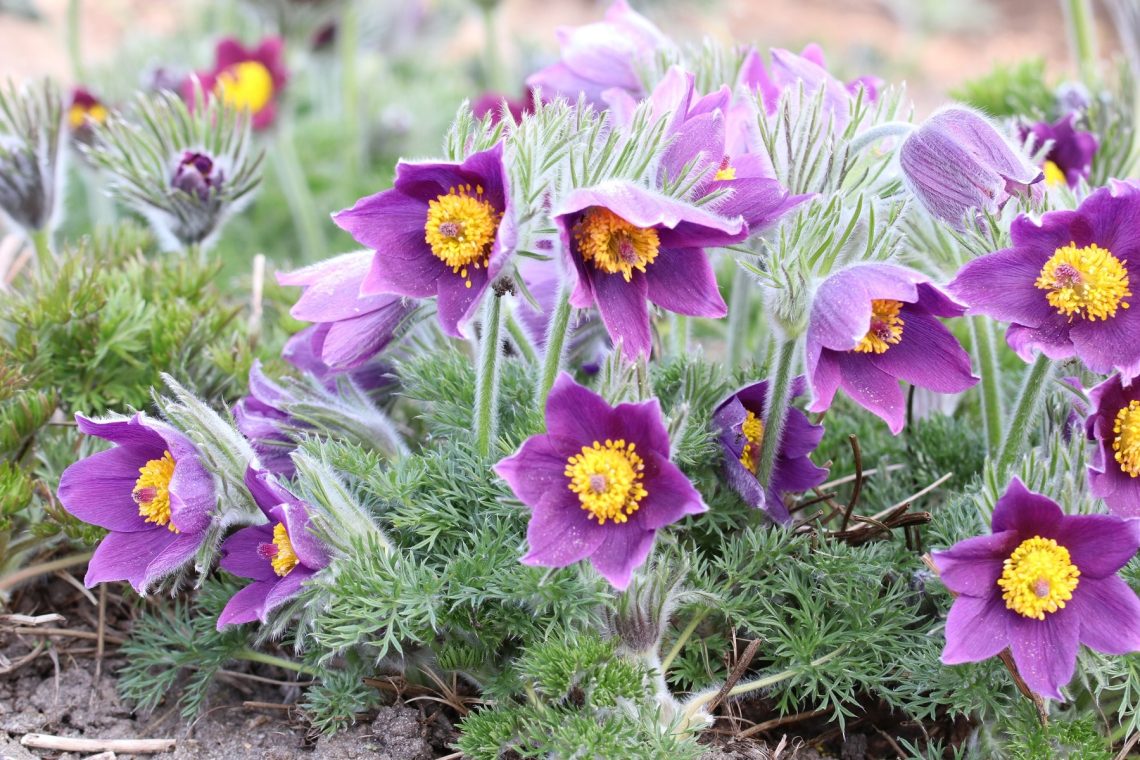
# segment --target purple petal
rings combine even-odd
[[[1079,584],[1066,608],[1080,621],[1080,640],[1087,646],[1103,653],[1115,655],[1124,654],[1140,650],[1140,600],[1132,589],[1120,577],[1087,578],[1082,574]]]
[[[304,567],[314,571],[324,568],[329,564],[330,558],[324,546],[311,530],[309,514],[305,505],[295,499],[287,502],[283,505],[285,527],[291,544],[300,562]]]
[[[159,459],[167,447],[164,438],[154,429],[153,422],[141,414],[136,414],[128,420],[117,420],[99,421],[76,414],[75,417],[78,429],[84,434],[96,436],[121,446],[139,449],[147,452],[147,459]]]
[[[842,381],[841,371],[838,359],[840,355],[836,352],[828,350],[820,350],[817,343],[813,348],[811,335],[808,339],[808,366],[812,398],[807,410],[816,413],[825,411],[829,408]]]
[[[575,505],[562,507],[535,509],[528,525],[527,539],[530,550],[520,561],[524,564],[548,567],[564,567],[579,561],[594,553],[606,538],[607,528],[613,528],[613,523],[601,526],[590,520],[586,512]]]
[[[1021,538],[1016,531],[1004,531],[997,533],[979,536],[961,541],[945,551],[933,552],[932,556],[943,583],[955,593],[977,597],[993,594],[1003,570],[1003,563],[1019,545]]]
[[[240,529],[227,538],[221,546],[221,559],[219,564],[222,569],[237,576],[259,580],[275,580],[277,576],[272,566],[271,560],[261,555],[259,548],[264,544],[273,544],[274,531],[272,525],[260,525]]]
[[[62,474],[58,491],[60,502],[69,513],[84,522],[119,532],[150,531],[156,526],[152,523],[147,523],[141,515],[132,494],[139,476],[139,468],[145,464],[137,448],[115,447],[73,463]]]
[[[605,437],[613,439],[626,439],[637,444],[637,450],[642,453],[653,452],[660,455],[667,462],[669,458],[670,444],[668,434],[658,399],[654,398],[644,402],[618,404],[609,414],[609,420]]]
[[[108,534],[99,545],[90,561],[84,583],[88,587],[107,581],[126,580],[141,594],[157,581],[171,574],[191,560],[204,537],[200,534],[176,534],[163,527],[147,531]]]
[[[1011,324],[1007,330],[1006,336],[1007,344],[1024,361],[1028,363],[1034,361],[1035,354],[1039,351],[1051,359],[1060,361],[1071,357],[1076,353],[1070,335],[1071,328],[1067,320],[1054,314],[1040,327],[1032,328],[1017,324]]]
[[[1133,558],[1140,547],[1140,523],[1111,515],[1094,514],[1064,516],[1050,537],[1054,538],[1068,550],[1072,561],[1080,571],[1081,583],[1087,578],[1099,579],[1113,575]]]
[[[1009,614],[999,594],[990,594],[984,597],[962,595],[955,599],[947,617],[945,632],[946,643],[940,660],[947,665],[981,661],[997,655],[1008,646],[1007,621]]]
[[[555,382],[548,398],[545,413],[546,427],[552,437],[574,442],[574,448],[566,456],[578,453],[582,445],[590,445],[596,440],[603,440],[610,435],[610,422],[615,410],[599,395],[575,382],[567,372],[561,372]],[[642,405],[632,405],[636,407],[631,411],[640,417],[638,410]],[[647,431],[649,427],[647,420],[642,420],[642,424]],[[669,452],[666,436],[665,453]],[[565,466],[565,455],[562,464],[563,470]],[[655,445],[659,439],[651,439]]]
[[[283,285],[304,287],[304,292],[290,311],[290,315],[299,320],[311,322],[332,322],[357,317],[389,304],[392,298],[384,296],[360,296],[361,285],[372,265],[375,254],[370,251],[358,251],[337,256],[295,271],[277,274],[277,281]]]
[[[567,194],[555,211],[555,217],[564,218],[591,207],[604,207],[635,226],[642,228],[659,228],[661,248],[684,247],[701,247],[738,237],[744,227],[742,219],[728,219],[693,206],[652,192],[632,183],[614,180],[594,187],[575,190]]]
[[[225,606],[217,621],[217,627],[219,631],[227,626],[253,622],[260,619],[265,606],[266,597],[274,585],[274,581],[264,580],[251,583],[234,594]]]
[[[1020,536],[1026,538],[1036,535],[1055,535],[1063,516],[1061,509],[1056,503],[1046,497],[1028,490],[1019,478],[1014,477],[1011,481],[1002,497],[996,503],[991,523],[991,529],[995,534],[1005,531],[1015,531]]]
[[[713,270],[706,253],[701,249],[681,249],[677,250],[662,250],[656,260],[647,269],[645,275],[648,299],[662,308],[679,314],[720,319],[727,314],[727,307],[720,293]]]
[[[1126,383],[1140,374],[1140,342],[1135,337],[1140,334],[1140,302],[1136,308],[1118,310],[1117,315],[1107,320],[1079,320],[1074,323],[1069,333],[1076,353],[1090,370],[1099,374],[1108,374],[1118,369]]]
[[[910,305],[906,305],[900,310],[903,323],[902,341],[880,354],[869,354],[871,363],[884,372],[914,385],[942,393],[957,393],[972,387],[980,379],[972,374],[970,357],[953,336],[938,320]]]
[[[649,355],[652,348],[652,337],[647,303],[648,289],[646,275],[636,271],[628,283],[620,274],[608,274],[597,271],[592,273],[591,280],[598,309],[607,330],[614,343],[621,342],[624,355],[632,360],[639,355]]]
[[[324,337],[321,347],[321,360],[330,368],[337,371],[346,371],[360,366],[383,350],[392,340],[396,329],[410,310],[400,301],[394,301],[379,309],[361,316],[331,323]]]
[[[656,530],[681,519],[687,515],[704,513],[708,510],[701,496],[688,478],[666,458],[655,452],[641,452],[645,463],[644,486],[648,494],[642,502],[632,522],[649,531]]]
[[[892,433],[897,435],[905,424],[905,399],[897,378],[881,370],[869,359],[870,355],[848,352],[836,354],[835,358],[839,368],[842,388],[854,401],[885,421]]]
[[[1007,629],[1014,661],[1022,677],[1031,690],[1044,697],[1058,700],[1062,699],[1059,689],[1070,681],[1074,672],[1079,642],[1080,619],[1067,607],[1054,613],[1048,613],[1043,621],[1014,614],[1007,616]]]
[[[462,338],[466,337],[465,325],[471,320],[482,301],[491,279],[488,269],[469,267],[466,279],[448,270],[436,280],[437,294],[437,308],[440,324],[446,334],[453,337]],[[469,281],[471,286],[466,286]]]
[[[301,566],[297,566],[273,585],[266,596],[261,615],[262,622],[266,622],[269,613],[300,593],[305,582],[315,575],[314,570]]]
[[[616,589],[623,590],[628,587],[634,569],[643,565],[652,548],[656,531],[645,531],[634,528],[630,522],[605,532],[605,540],[590,556],[590,561],[598,572]]]
[[[174,472],[169,485],[170,507],[171,511],[170,520],[182,533],[193,533],[205,530],[217,506],[214,478],[204,467],[198,457],[196,449],[186,440],[184,445],[172,445],[171,452],[175,462]]]

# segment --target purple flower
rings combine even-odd
[[[562,279],[566,276],[560,262],[525,258],[518,261],[517,270],[537,304],[537,308],[524,299],[519,302],[518,315],[522,326],[538,350],[545,350],[550,324],[557,306],[557,301]],[[566,344],[569,364],[578,367],[588,374],[596,373],[605,357],[612,349],[603,324],[594,312],[577,311],[572,317],[568,339]]]
[[[204,153],[185,151],[171,179],[172,187],[196,198],[203,204],[209,203],[211,194],[217,193],[225,179],[223,171],[210,156]]]
[[[313,351],[327,367],[334,371],[346,371],[359,367],[380,353],[392,341],[397,327],[414,307],[399,295],[360,295],[361,287],[373,263],[374,254],[367,251],[344,254],[292,272],[276,274],[279,284],[304,287],[304,291],[289,313],[295,319],[317,323],[307,336]]]
[[[91,132],[96,128],[105,124],[110,114],[108,106],[88,90],[82,87],[77,87],[72,90],[70,105],[67,112],[67,118],[68,126],[74,134],[90,136]]]
[[[516,231],[501,141],[489,150],[473,154],[461,163],[398,163],[394,188],[359,200],[353,207],[335,214],[333,220],[362,244],[377,251],[360,289],[361,295],[392,294],[421,298],[436,296],[439,321],[447,335],[464,337],[463,325],[472,317],[490,283],[498,276],[516,244]]]
[[[531,75],[527,80],[528,87],[541,89],[544,97],[563,96],[573,103],[582,92],[594,105],[603,106],[602,92],[616,87],[636,96],[645,95],[639,69],[649,62],[657,51],[672,47],[671,41],[648,20],[631,9],[626,0],[615,0],[606,12],[604,21],[573,28],[562,27],[557,32],[561,49],[561,60]]]
[[[707,511],[699,493],[669,458],[670,445],[657,400],[611,406],[563,372],[554,385],[545,409],[547,433],[529,437],[515,454],[499,462],[494,469],[509,485],[517,497],[533,510],[528,529],[529,553],[521,559],[524,564],[562,568],[588,557],[597,571],[619,590],[628,587],[633,569],[645,563],[657,530],[686,516]]]
[[[955,105],[936,112],[906,138],[900,149],[900,162],[906,184],[930,214],[959,229],[963,229],[968,214],[982,212],[995,214],[1015,195],[1040,197],[1041,187],[1034,185],[1045,178],[1041,170],[1007,140],[987,118],[963,106]]]
[[[570,301],[576,308],[587,308],[596,304],[612,340],[623,342],[623,350],[628,357],[650,353],[652,342],[648,301],[679,314],[719,318],[727,313],[704,247],[729,245],[746,237],[749,231],[741,218],[727,219],[623,181],[609,181],[599,185],[569,192],[554,213],[564,250],[578,275]]]
[[[321,543],[309,530],[310,519],[307,506],[278,484],[272,475],[249,468],[246,472],[245,483],[250,493],[268,520],[267,524],[240,529],[226,539],[221,548],[220,567],[232,574],[255,581],[233,595],[218,618],[217,626],[219,630],[228,625],[257,621],[266,622],[270,612],[301,592],[303,583],[329,564],[329,556]]]
[[[532,113],[533,93],[529,88],[524,96],[517,98],[509,97],[499,92],[489,91],[483,93],[471,103],[471,109],[474,116],[479,119],[484,118],[487,114],[491,115],[492,123],[497,124],[501,121],[502,107],[505,102],[508,111],[516,123],[520,122],[524,116]]]
[[[905,399],[898,380],[941,393],[958,393],[974,385],[978,379],[971,374],[969,356],[937,318],[961,316],[964,308],[953,302],[920,273],[896,265],[871,263],[852,266],[829,277],[820,287],[813,302],[807,335],[807,366],[813,397],[809,412],[826,411],[840,387],[856,402],[887,422],[893,434],[900,432],[905,422]]]
[[[61,476],[58,496],[65,509],[76,518],[111,531],[95,549],[84,583],[89,587],[104,581],[126,580],[141,594],[190,560],[201,544],[217,503],[214,479],[201,464],[197,449],[184,435],[164,423],[137,414],[130,418],[98,421],[75,415],[79,430],[116,444],[113,448],[94,454],[69,466]]]
[[[223,39],[217,44],[215,65],[212,71],[198,73],[198,77],[203,91],[212,94],[236,109],[248,111],[252,117],[252,127],[259,130],[269,127],[275,120],[278,97],[288,78],[284,60],[282,39],[269,36],[255,48],[247,48],[234,38]],[[188,80],[183,86],[183,97],[189,102],[193,101],[193,82]]]
[[[849,121],[851,105],[860,88],[865,90],[865,100],[874,102],[882,83],[876,77],[864,76],[845,84],[828,72],[822,50],[817,44],[808,44],[799,55],[783,49],[770,50],[772,62],[770,74],[765,66],[762,55],[756,49],[750,49],[741,68],[738,83],[747,89],[759,91],[767,115],[775,115],[781,95],[785,91],[802,85],[806,95],[811,96],[824,90],[824,112],[834,119],[834,128],[841,131]]]
[[[1035,138],[1035,144],[1040,147],[1051,140],[1053,144],[1045,156],[1044,173],[1046,185],[1076,187],[1081,179],[1087,179],[1091,170],[1091,162],[1099,146],[1098,138],[1090,132],[1075,129],[1074,125],[1077,115],[1071,113],[1055,122],[1042,122],[1021,127],[1021,138],[1023,142],[1031,133]]]
[[[1038,224],[1023,214],[1010,225],[1013,246],[969,261],[948,288],[974,312],[1012,323],[1007,333],[1008,344],[1028,362],[1036,349],[1053,359],[1080,358],[1091,371],[1106,374],[1119,369],[1126,384],[1140,372],[1140,310],[1129,308],[1132,285],[1140,282],[1140,237],[1134,233],[1140,221],[1140,186],[1116,182],[1109,188],[1100,188],[1087,197],[1076,211],[1064,210],[1045,213]]]
[[[1018,670],[1030,689],[1046,698],[1061,699],[1059,689],[1072,678],[1079,643],[1108,654],[1122,654],[1140,649],[1140,599],[1115,573],[1133,557],[1140,546],[1139,523],[1111,515],[1066,515],[1054,501],[1028,490],[1015,478],[995,507],[990,534],[967,539],[942,552],[932,553],[944,584],[957,595],[948,616],[942,662],[949,665],[988,659],[1009,647]]]
[[[1095,442],[1095,449],[1088,470],[1089,483],[1092,494],[1104,500],[1110,511],[1123,517],[1132,518],[1140,517],[1140,425],[1140,386],[1134,384],[1127,387],[1123,386],[1119,375],[1114,375],[1092,389],[1089,394],[1094,410],[1085,423],[1088,439]]]
[[[790,407],[781,436],[770,483],[767,487],[758,482],[756,472],[760,459],[760,449],[764,428],[768,382],[763,381],[741,388],[719,404],[713,415],[713,425],[719,432],[720,441],[725,454],[725,469],[729,484],[749,506],[764,509],[775,522],[786,523],[791,519],[782,494],[802,492],[820,484],[827,476],[828,470],[814,465],[808,456],[818,445],[824,434],[824,426],[812,424],[800,410]],[[796,377],[792,384],[791,397],[804,394],[805,382],[803,377]]]
[[[237,428],[251,443],[263,467],[270,472],[291,479],[296,469],[290,456],[297,444],[287,431],[301,426],[286,410],[286,404],[290,399],[289,394],[279,385],[268,378],[262,370],[260,360],[255,360],[249,372],[249,395],[238,401],[232,412]]]

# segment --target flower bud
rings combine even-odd
[[[208,202],[211,191],[219,188],[224,179],[224,173],[209,155],[197,152],[186,151],[176,169],[171,183],[174,188],[195,196],[203,203]]]
[[[12,84],[0,89],[0,217],[6,216],[17,227],[29,233],[48,229],[52,224],[60,194],[63,175],[62,163],[63,105],[59,92],[53,84],[47,83],[20,88]]]

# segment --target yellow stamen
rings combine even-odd
[[[1112,446],[1115,453],[1115,460],[1120,464],[1122,471],[1134,478],[1140,476],[1140,401],[1132,399],[1127,407],[1120,409],[1115,419],[1113,430],[1115,436]]]
[[[274,571],[278,576],[285,577],[299,562],[298,557],[295,553],[286,529],[284,523],[278,523],[273,529],[273,545],[277,549],[270,561]]]
[[[741,430],[747,442],[744,447],[739,461],[747,469],[755,475],[759,462],[759,453],[764,430],[763,422],[751,411],[747,411],[746,419],[742,424]]]
[[[469,266],[478,269],[487,266],[501,215],[483,196],[483,187],[465,185],[451,188],[448,193],[430,201],[425,227],[425,239],[435,256],[451,267],[453,272],[466,280],[466,287],[472,287],[467,270]]]
[[[903,331],[904,321],[899,315],[902,303],[895,300],[873,299],[872,304],[872,315],[869,330],[853,350],[860,353],[872,353],[881,354],[887,351],[891,345],[895,345],[901,342]]]
[[[580,253],[585,261],[593,262],[596,269],[609,274],[621,273],[626,282],[630,282],[634,270],[645,272],[647,266],[655,260],[659,251],[659,238],[655,229],[637,227],[606,208],[590,207],[575,227],[574,233]]]
[[[639,507],[639,503],[648,493],[642,484],[644,469],[643,459],[635,453],[635,444],[620,440],[607,440],[602,444],[595,440],[591,446],[583,446],[581,452],[568,459],[564,474],[569,478],[568,489],[578,494],[582,508],[590,513],[603,526],[608,518],[616,523],[624,523]]]
[[[1058,249],[1045,264],[1035,284],[1036,288],[1048,291],[1047,300],[1061,315],[1091,320],[1105,320],[1115,316],[1118,308],[1128,309],[1130,305],[1122,299],[1133,295],[1129,289],[1129,276],[1124,264],[1109,251],[1094,244],[1079,248],[1073,243]]]
[[[1068,185],[1067,177],[1057,164],[1048,159],[1043,166],[1045,184],[1052,187],[1063,187]]]
[[[736,172],[735,168],[729,165],[730,166],[725,166],[719,169],[714,176],[714,180],[719,181],[727,181],[736,179]]]
[[[1046,612],[1053,613],[1064,607],[1071,598],[1079,582],[1080,571],[1071,561],[1069,551],[1054,540],[1035,536],[1022,542],[1004,562],[1003,572],[997,583],[1003,590],[1003,597],[1007,607],[1025,617],[1044,621]]]
[[[87,107],[77,104],[71,106],[68,112],[68,122],[72,130],[76,130],[81,128],[90,121],[92,123],[96,125],[103,125],[106,121],[109,115],[106,107],[101,104],[97,103]]]
[[[147,461],[139,470],[140,474],[132,492],[132,497],[138,506],[140,516],[145,517],[145,522],[167,527],[174,533],[180,532],[171,521],[171,511],[169,487],[174,474],[175,463],[169,451],[165,451],[161,458]]]
[[[274,87],[272,76],[267,67],[258,61],[245,61],[228,67],[217,76],[214,92],[224,103],[238,110],[246,110],[254,114],[258,113],[273,99]]]

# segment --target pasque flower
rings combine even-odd
[[[1087,434],[1095,447],[1088,469],[1090,489],[1093,495],[1103,499],[1111,512],[1129,518],[1140,518],[1140,383],[1124,387],[1120,375],[1114,375],[1093,388],[1088,394],[1094,408],[1086,423]]]
[[[595,186],[570,191],[553,212],[564,250],[578,278],[570,299],[572,306],[585,309],[596,304],[612,340],[623,343],[623,352],[630,357],[650,353],[652,341],[648,301],[679,314],[719,318],[727,311],[704,247],[724,246],[743,239],[749,232],[742,218],[729,219],[625,181],[611,180]]]
[[[828,409],[837,390],[841,387],[854,401],[886,421],[894,434],[900,432],[905,422],[905,402],[899,380],[942,393],[961,393],[979,380],[971,374],[969,356],[937,318],[960,316],[965,309],[947,297],[922,274],[897,265],[869,263],[851,266],[829,277],[818,289],[812,305],[807,336],[807,367],[813,398],[809,411],[818,412]]]
[[[957,105],[942,108],[906,137],[898,153],[905,183],[930,214],[959,229],[963,229],[968,216],[982,212],[996,213],[1014,196],[1039,196],[1042,191],[1038,184],[1044,177],[1043,172],[1007,140],[987,118],[964,106]]]
[[[490,283],[497,277],[516,245],[516,231],[501,141],[489,150],[474,153],[461,163],[426,162],[422,163],[399,162],[393,189],[359,199],[353,207],[335,214],[333,220],[363,245],[376,251],[359,293],[363,295],[391,294],[419,298],[437,297],[438,320],[447,334],[463,338],[463,324],[472,317]]]
[[[245,475],[245,485],[268,520],[266,524],[242,528],[226,539],[222,546],[221,568],[237,576],[252,579],[251,583],[234,595],[226,605],[218,619],[217,626],[219,630],[228,625],[267,620],[269,613],[300,593],[303,583],[329,564],[329,557],[323,545],[309,530],[310,518],[307,506],[276,482],[273,475],[250,468]]]
[[[288,78],[283,55],[283,41],[276,37],[263,39],[255,48],[247,48],[238,40],[231,38],[221,39],[216,48],[214,69],[197,74],[203,91],[210,93],[231,107],[250,112],[254,129],[264,129],[275,121],[278,97]],[[190,102],[193,98],[192,85],[187,83],[185,95]]]
[[[138,413],[130,418],[95,420],[76,415],[79,431],[115,443],[114,447],[71,464],[61,476],[58,494],[63,507],[76,518],[110,531],[97,548],[89,564],[85,582],[89,587],[103,581],[126,580],[141,594],[186,564],[199,548],[217,505],[214,477],[202,466],[197,449],[184,435],[168,425]]]
[[[768,381],[761,381],[739,389],[718,405],[713,415],[713,425],[718,430],[720,442],[725,455],[725,471],[728,483],[750,507],[763,508],[773,520],[780,523],[789,522],[790,514],[783,501],[783,494],[802,492],[820,484],[826,478],[828,470],[815,465],[808,456],[818,445],[824,434],[824,426],[812,424],[800,410],[790,407],[781,434],[770,483],[761,485],[756,477],[766,414]],[[793,398],[804,393],[805,380],[802,376],[793,379],[790,394]]]
[[[601,575],[619,590],[628,587],[633,569],[644,563],[652,547],[657,530],[688,515],[707,511],[699,493],[669,458],[670,444],[657,400],[613,406],[563,373],[557,380],[545,405],[547,432],[528,438],[515,454],[499,462],[494,469],[533,512],[527,533],[530,550],[521,560],[526,564],[560,568],[588,558]]]
[[[775,114],[782,94],[787,90],[802,86],[806,95],[812,96],[823,90],[824,112],[833,119],[835,129],[842,129],[850,121],[850,106],[862,87],[865,100],[874,102],[882,81],[868,75],[844,84],[828,71],[822,50],[817,44],[809,44],[798,55],[783,49],[771,49],[771,69],[766,68],[762,55],[754,48],[749,50],[741,67],[738,83],[747,89],[758,91],[768,116]]]
[[[234,421],[239,431],[249,440],[263,467],[269,472],[291,478],[296,471],[290,455],[297,445],[287,430],[301,426],[287,411],[286,407],[290,397],[286,390],[265,375],[260,360],[255,360],[249,372],[249,394],[237,402],[233,409]]]
[[[73,138],[83,143],[89,144],[93,139],[95,130],[107,122],[110,112],[106,105],[85,88],[77,87],[72,90],[70,104],[67,111],[67,123]]]
[[[1052,145],[1045,156],[1044,171],[1046,185],[1076,187],[1080,180],[1089,177],[1092,160],[1099,146],[1099,141],[1093,133],[1075,128],[1077,114],[1071,113],[1054,122],[1041,122],[1020,127],[1023,142],[1031,133],[1039,147],[1052,140]]]
[[[64,179],[63,122],[63,103],[60,93],[50,81],[18,87],[12,82],[0,87],[0,222],[7,218],[16,227],[30,234],[47,229],[53,224],[60,201]]]
[[[1133,290],[1140,281],[1140,189],[1136,184],[1114,182],[1112,186],[1095,190],[1077,209],[1046,212],[1037,223],[1022,214],[1011,224],[1011,247],[978,258],[965,265],[948,289],[970,307],[970,311],[1011,323],[1006,341],[1028,362],[1036,349],[1055,360],[1077,356],[1091,371],[1106,374],[1118,369],[1126,384],[1140,372],[1140,310],[1130,308]]]
[[[1140,649],[1140,599],[1116,573],[1140,548],[1140,524],[1111,515],[1066,515],[1054,501],[1028,490],[1015,478],[995,507],[990,534],[967,539],[932,555],[945,586],[957,595],[946,621],[946,643],[941,660],[948,665],[985,660],[1009,647],[1020,675],[1033,691],[1045,697],[1061,699],[1059,689],[1071,680],[1080,643],[1107,654],[1122,654]]]

